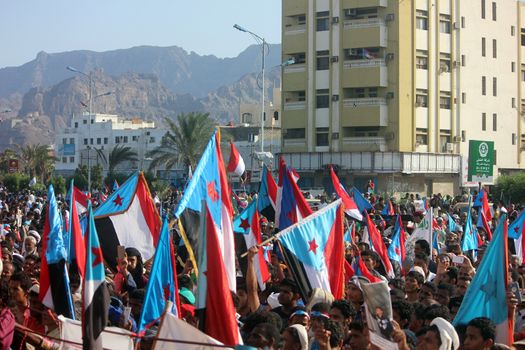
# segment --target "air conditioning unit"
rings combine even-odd
[[[395,133],[393,132],[386,132],[384,136],[384,137],[386,141],[390,141],[395,139]]]
[[[339,138],[339,133],[332,133],[332,140],[338,140]]]
[[[458,61],[453,61],[452,66],[454,67],[452,68],[456,68],[460,67],[460,62]]]
[[[454,144],[452,143],[446,143],[446,151],[449,152],[453,152],[454,150]]]
[[[387,92],[386,97],[386,99],[393,99],[394,97],[394,92]]]
[[[338,62],[338,56],[332,56],[331,58],[331,62],[334,63]]]
[[[394,53],[387,53],[385,57],[385,61],[392,61],[394,58]]]
[[[453,29],[458,30],[460,29],[460,24],[458,22],[454,22],[453,25]]]
[[[462,137],[460,136],[454,136],[453,141],[457,143],[461,142],[462,141]]]
[[[339,101],[339,96],[338,94],[334,94],[333,96],[332,94],[332,101],[335,102]]]
[[[332,20],[332,24],[335,24],[339,23],[339,17],[333,17]]]
[[[346,16],[353,17],[357,15],[357,9],[355,8],[351,8],[353,9],[345,9],[345,11],[344,11]]]
[[[385,22],[390,22],[395,20],[395,15],[392,13],[388,14],[385,17]]]

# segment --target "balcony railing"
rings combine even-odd
[[[294,102],[286,102],[284,106],[284,110],[287,111],[296,110],[300,110],[305,109],[306,105],[306,102],[304,101],[296,101]]]
[[[387,99],[378,97],[376,98],[354,98],[344,99],[343,102],[343,106],[346,107],[353,107],[370,106],[374,106],[387,105],[386,100]]]
[[[306,32],[306,25],[304,24],[300,24],[302,25],[293,25],[285,27],[284,34],[287,35],[291,35],[302,34]]]
[[[383,59],[363,59],[361,60],[350,60],[344,61],[344,69],[357,68],[381,67],[386,66],[386,61]]]
[[[305,64],[293,64],[295,65],[288,66],[284,68],[284,73],[294,73],[305,72],[306,66],[305,68]]]
[[[363,28],[380,26],[384,26],[385,24],[384,20],[379,18],[368,18],[364,19],[346,20],[344,22],[344,29]]]

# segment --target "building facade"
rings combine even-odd
[[[109,159],[109,155],[112,149],[119,145],[130,147],[137,155],[138,161],[121,163],[116,170],[123,173],[129,173],[139,170],[147,170],[152,160],[147,157],[147,153],[157,147],[166,131],[156,127],[154,122],[144,121],[138,118],[128,119],[108,114],[93,114],[85,113],[79,116],[73,116],[70,126],[56,133],[54,148],[56,157],[55,170],[57,174],[72,175],[79,165],[102,165],[105,173],[108,169],[108,165],[102,158]]]
[[[523,4],[516,0],[411,0],[399,1],[377,0],[284,0],[282,10],[282,49],[283,61],[294,56],[295,64],[282,69],[282,151],[287,161],[299,171],[306,186],[329,185],[328,163],[336,165],[341,178],[360,186],[373,177],[381,190],[391,192],[456,193],[464,183],[462,175],[465,169],[469,140],[495,141],[495,175],[523,169],[524,120],[521,94],[525,67],[521,65],[525,42],[524,13]]]

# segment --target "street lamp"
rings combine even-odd
[[[257,42],[261,44],[262,52],[262,97],[261,128],[261,152],[264,152],[264,132],[265,110],[265,84],[264,86],[265,80],[265,47],[267,44],[264,38],[256,34],[237,24],[234,24],[234,28],[242,32],[249,33]]]
[[[88,112],[89,116],[88,131],[88,140],[92,139],[91,138],[91,129],[92,113],[93,93],[92,89],[93,81],[91,72],[88,74],[77,69],[71,66],[67,66],[66,69],[73,72],[81,74],[89,78],[89,103]],[[88,152],[88,192],[91,192],[91,180],[90,147],[89,143],[87,148]]]

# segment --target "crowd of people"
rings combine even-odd
[[[509,348],[496,342],[496,326],[491,319],[480,317],[457,327],[451,325],[480,263],[488,243],[487,233],[480,227],[478,231],[483,242],[476,257],[461,251],[461,241],[470,207],[457,206],[465,197],[452,198],[434,194],[428,201],[428,209],[419,206],[420,196],[407,194],[398,199],[381,197],[374,194],[375,189],[368,184],[364,194],[374,207],[370,212],[387,246],[391,243],[395,219],[379,215],[388,201],[392,201],[394,213],[402,216],[404,228],[409,235],[424,217],[424,210],[433,208],[436,224],[434,231],[439,238],[437,248],[425,240],[418,240],[415,244],[412,260],[396,266],[394,278],[389,278],[378,255],[364,239],[366,226],[347,218],[347,225],[356,225],[354,240],[346,242],[346,259],[351,265],[359,255],[371,275],[388,282],[393,319],[386,322],[378,309],[376,316],[383,326],[382,331],[402,349],[500,349]],[[253,260],[260,249],[253,247],[248,250],[246,273],[238,272],[236,293],[232,293],[243,345],[263,349],[305,350],[310,349],[371,349],[379,346],[372,344],[366,315],[363,285],[371,282],[362,275],[347,276],[344,298],[336,300],[328,291],[316,290],[309,297],[301,297],[297,284],[286,263],[277,250],[271,250],[268,266],[271,277],[264,290],[259,289]],[[12,193],[0,186],[1,259],[0,274],[0,349],[58,349],[60,345],[57,315],[43,305],[39,297],[39,283],[46,196],[30,191]],[[111,294],[108,324],[136,332],[152,261],[144,261],[139,251],[133,247],[126,247],[124,256],[119,257],[117,271],[106,270],[106,278]],[[182,259],[183,253],[177,259],[178,288],[181,318],[197,327],[199,322],[195,308],[197,281],[191,259]],[[515,320],[514,347],[525,347],[525,299],[521,300],[518,294],[509,291],[507,298],[509,314]],[[76,319],[81,317],[81,286],[79,274],[71,264],[69,278]],[[517,282],[520,289],[525,288],[525,267],[511,249],[508,270],[512,282]],[[512,221],[517,217],[521,207],[498,202],[492,208],[491,230],[495,228],[503,212]],[[272,221],[261,216],[262,238],[268,238],[277,233]],[[159,205],[159,209],[166,213],[173,209],[181,195],[180,191],[174,191],[170,201]],[[150,349],[156,329],[154,325],[140,343],[141,348]],[[66,198],[57,196],[65,223],[69,215]],[[254,200],[258,194],[242,194],[238,197],[239,211],[243,210],[242,202]],[[448,224],[449,215],[456,224],[452,231]],[[322,202],[330,202],[335,197],[325,195]],[[175,247],[183,249],[176,238]],[[470,216],[475,223],[476,218],[474,213]]]

